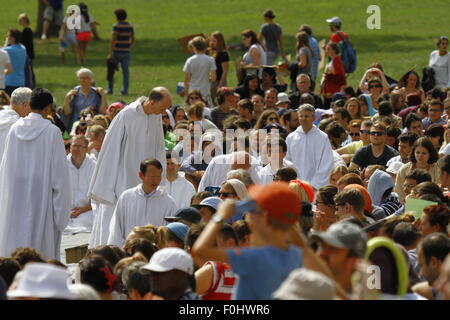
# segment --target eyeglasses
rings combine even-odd
[[[410,189],[415,187],[415,185],[413,184],[404,184],[403,187],[406,188]]]
[[[350,133],[349,135],[353,137],[354,136],[360,136],[360,133],[356,132],[358,133]]]
[[[371,130],[370,135],[375,136],[383,136],[384,134],[384,132],[372,131]]]
[[[220,192],[216,195],[218,195],[218,197],[222,197],[223,196],[225,198],[227,198],[233,195],[237,195],[236,193],[224,192]]]
[[[382,88],[382,86],[378,85],[373,85],[368,87],[369,89],[376,88]]]
[[[363,134],[370,134],[370,131],[368,130],[360,130],[360,133]]]

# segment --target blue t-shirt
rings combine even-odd
[[[15,44],[3,48],[8,54],[13,68],[13,72],[5,76],[5,85],[14,87],[21,86],[25,86],[25,66],[27,54],[26,49],[22,44]]]
[[[290,245],[287,251],[276,248],[272,246],[265,246],[258,248],[228,249],[227,251],[228,259],[234,273],[239,276],[238,283],[234,290],[232,297],[233,300],[272,300],[271,294],[277,290],[282,283],[288,276],[292,270],[302,267],[303,263],[303,257],[300,248]]]
[[[58,11],[62,9],[63,7],[63,0],[49,0],[49,3],[52,8],[56,11]]]

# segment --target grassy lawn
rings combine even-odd
[[[240,0],[197,0],[193,1],[179,0],[158,1],[154,0],[129,0],[125,1],[111,0],[86,0],[90,13],[100,24],[98,31],[103,41],[92,41],[89,45],[86,66],[95,72],[97,86],[107,88],[106,73],[106,57],[108,50],[111,27],[115,20],[113,12],[116,8],[122,7],[127,10],[130,22],[134,24],[137,40],[133,48],[131,66],[130,95],[124,99],[131,102],[137,96],[147,94],[150,88],[157,85],[164,85],[173,92],[175,102],[179,103],[183,100],[175,94],[175,84],[183,79],[182,67],[188,55],[182,51],[176,39],[185,35],[202,32],[208,35],[219,29],[224,35],[229,45],[241,42],[240,32],[248,27],[258,32],[262,19],[262,12],[271,6],[277,17],[275,21],[282,25],[286,44],[286,51],[294,56],[295,46],[295,35],[300,24],[307,23],[312,26],[315,37],[319,40],[329,37],[329,29],[325,19],[337,15],[343,20],[343,30],[348,33],[358,55],[359,62],[357,71],[348,78],[351,85],[356,86],[367,65],[376,61],[381,63],[388,75],[398,78],[411,68],[415,68],[420,74],[423,67],[427,65],[430,52],[435,49],[435,42],[438,36],[448,34],[450,22],[448,18],[449,4],[448,0],[431,0],[426,2],[399,0],[358,1],[346,0],[335,1],[317,0],[244,1]],[[70,51],[67,55],[67,62],[63,65],[59,59],[58,42],[54,37],[44,43],[35,38],[35,71],[38,85],[50,89],[61,106],[65,93],[76,84],[75,72],[78,68]],[[7,28],[18,27],[17,17],[22,11],[30,15],[33,30],[37,29],[37,0],[8,0],[0,14],[0,29],[6,35]],[[381,7],[381,30],[368,30],[365,24],[369,15],[366,10],[371,3]],[[236,85],[233,62],[231,66],[228,80],[230,85]],[[115,90],[118,94],[121,84],[121,74],[116,74]],[[243,52],[231,51],[233,61]],[[120,95],[108,96],[109,103]],[[65,0],[66,7],[77,2]]]

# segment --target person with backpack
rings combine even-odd
[[[324,96],[325,105],[329,107],[331,100],[333,94],[340,91],[341,87],[346,84],[346,74],[342,60],[339,54],[339,46],[334,42],[329,42],[326,47],[326,52],[330,60],[331,61],[327,64],[325,72],[323,73],[321,87],[321,92]]]

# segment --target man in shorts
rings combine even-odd
[[[61,26],[63,22],[64,16],[63,7],[63,0],[43,0],[43,2],[46,7],[44,10],[43,15],[44,22],[43,23],[43,32],[40,39],[44,40],[47,39],[47,34],[49,30],[52,20],[57,26]]]

